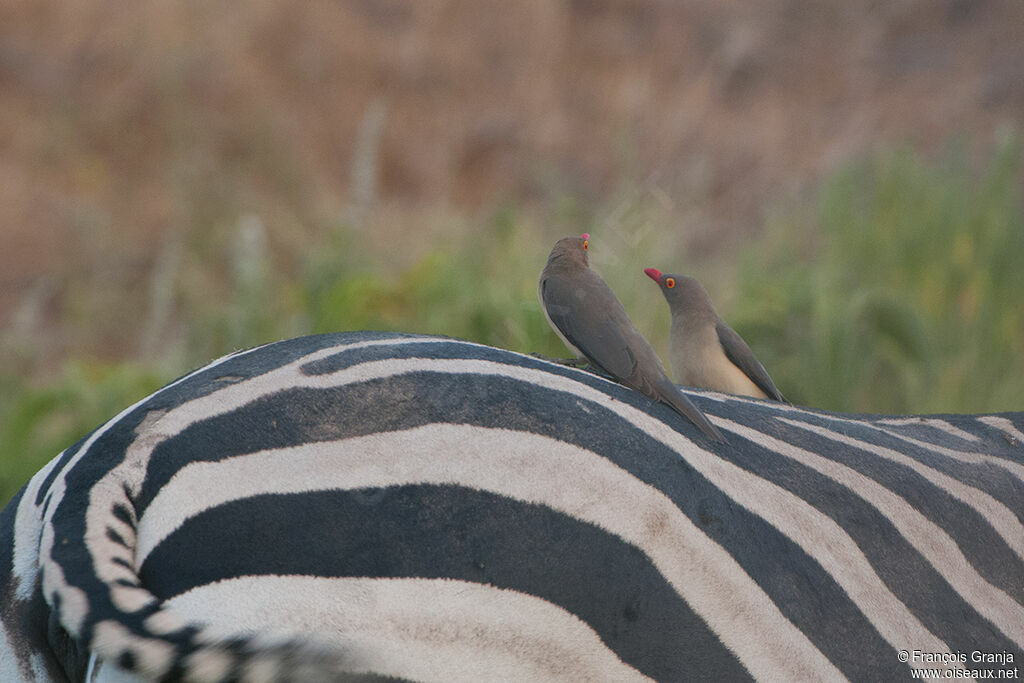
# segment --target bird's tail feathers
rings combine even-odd
[[[675,384],[674,385],[666,376],[662,381],[658,382],[656,387],[658,391],[659,399],[670,406],[678,413],[687,418],[702,430],[707,437],[716,443],[727,444],[728,440],[716,426],[710,422],[706,415],[689,400]]]

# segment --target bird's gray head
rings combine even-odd
[[[584,233],[578,237],[568,237],[560,239],[556,242],[549,255],[548,262],[549,265],[556,263],[563,264],[579,264],[585,267],[589,266],[588,256],[587,252],[589,244],[589,233]]]
[[[701,283],[690,276],[663,273],[655,268],[645,268],[644,273],[658,284],[673,313],[677,312],[677,307],[684,307],[688,309],[713,309],[709,295]]]

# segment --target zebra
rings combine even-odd
[[[223,357],[143,398],[60,454],[31,479],[0,514],[0,681],[246,680],[745,680],[899,680],[931,667],[945,677],[1018,676],[1024,648],[1024,413],[892,417],[839,414],[705,391],[690,394],[730,441],[714,445],[669,408],[594,374],[502,349],[445,337],[362,332],[319,335],[276,342]]]

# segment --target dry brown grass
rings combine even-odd
[[[1024,122],[1024,5],[1018,0],[910,0],[898,2],[769,0],[757,3],[651,0],[419,0],[197,2],[85,0],[10,0],[0,5],[0,316],[5,324],[31,291],[97,290],[97,278],[127,292],[86,344],[118,352],[119,330],[132,325],[166,233],[221,261],[234,226],[246,215],[259,215],[267,226],[276,267],[288,269],[341,220],[363,225],[381,250],[427,238],[431,215],[465,217],[499,202],[550,207],[567,196],[583,207],[600,207],[624,183],[652,188],[668,203],[694,249],[725,249],[760,227],[764,206],[809,187],[843,160],[880,141],[908,140],[927,151],[961,132],[983,147],[1000,121]],[[67,299],[45,298],[51,318],[69,316]]]

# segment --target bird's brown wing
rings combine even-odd
[[[715,327],[721,347],[730,361],[737,367],[769,397],[778,401],[788,403],[779,391],[763,365],[757,360],[754,354],[742,337],[724,322],[720,320]]]
[[[628,335],[632,325],[616,297],[599,276],[588,270],[577,276],[570,277],[557,273],[548,275],[541,282],[541,297],[551,322],[559,329],[569,342],[578,348],[591,363],[619,380],[631,377],[636,369],[637,359],[630,350]]]

